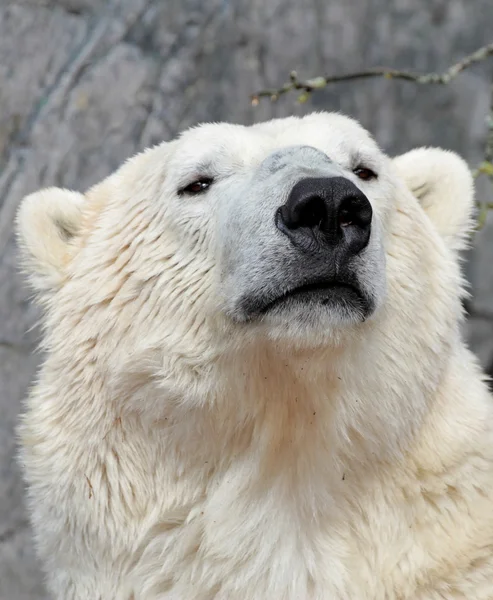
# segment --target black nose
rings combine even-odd
[[[285,204],[278,209],[276,216],[276,226],[297,246],[310,251],[324,247],[339,247],[351,255],[355,255],[367,246],[370,237],[372,214],[372,207],[366,196],[349,180],[343,177],[332,177],[328,178],[306,178],[295,184]]]

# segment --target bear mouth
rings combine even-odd
[[[250,306],[251,311],[260,316],[268,313],[276,309],[286,308],[298,304],[315,304],[331,308],[341,308],[359,312],[366,316],[370,311],[369,302],[357,285],[343,281],[332,280],[319,282],[310,282],[284,290],[278,295],[257,299],[256,306]]]

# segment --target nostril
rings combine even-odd
[[[341,203],[338,214],[338,222],[340,227],[347,227],[351,225],[357,225],[361,227],[366,227],[371,224],[372,214],[371,204],[365,198],[361,198],[357,196],[347,196]]]
[[[326,221],[327,216],[327,212],[324,200],[317,196],[308,199],[302,210],[302,214],[300,220],[303,226],[311,228],[319,226]]]
[[[349,206],[343,206],[340,210],[338,216],[338,222],[340,227],[346,227],[353,224],[354,217],[352,207],[348,205]]]
[[[327,220],[327,211],[324,199],[322,197],[314,195],[301,200],[293,207],[291,211],[282,211],[282,215],[285,225],[290,229],[296,229],[302,227],[306,227],[312,229],[319,226]]]

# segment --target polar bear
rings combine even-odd
[[[461,337],[463,282],[458,259],[472,229],[473,185],[467,165],[455,154],[439,149],[418,149],[391,160],[357,122],[340,114],[318,113],[252,125],[205,124],[140,154],[85,194],[51,188],[28,196],[19,208],[18,231],[23,264],[44,311],[44,363],[27,401],[20,428],[21,459],[29,491],[28,503],[39,554],[45,567],[49,589],[57,600],[416,600],[493,598],[493,404],[480,368]]]

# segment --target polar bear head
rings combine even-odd
[[[386,156],[359,123],[338,114],[316,113],[303,118],[279,119],[249,127],[211,123],[187,131],[177,139],[140,153],[103,182],[84,194],[51,188],[25,198],[17,221],[25,269],[46,310],[46,343],[53,372],[78,374],[77,389],[98,375],[103,390],[114,389],[134,410],[158,409],[171,398],[181,406],[185,397],[201,403],[212,397],[240,394],[236,387],[246,372],[256,373],[256,386],[278,367],[300,356],[313,374],[333,370],[334,380],[360,379],[363,387],[382,377],[381,387],[394,392],[437,380],[460,321],[462,286],[457,253],[464,247],[470,230],[473,205],[472,179],[466,164],[453,153],[437,149],[418,149],[395,159]],[[232,374],[228,384],[218,369]]]

